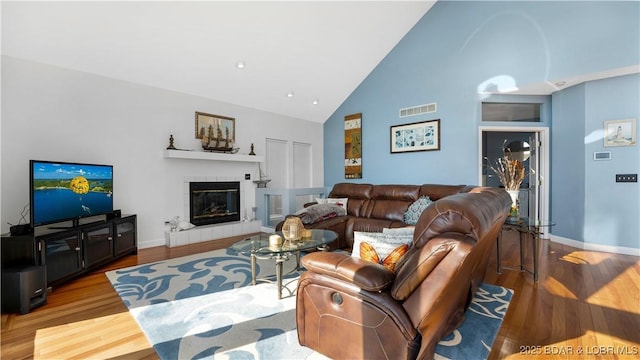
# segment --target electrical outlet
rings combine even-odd
[[[637,182],[637,174],[616,174],[616,182]]]

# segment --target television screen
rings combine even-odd
[[[30,160],[30,182],[31,192],[30,196],[31,218],[31,225],[35,226],[105,214],[113,211],[113,166],[107,165],[55,162]]]

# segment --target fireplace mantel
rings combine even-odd
[[[264,156],[239,154],[222,153],[182,150],[164,150],[164,158],[200,160],[221,161],[244,162],[260,163],[264,162]]]

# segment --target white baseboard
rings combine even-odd
[[[141,249],[155,247],[160,246],[164,246],[166,245],[166,241],[163,237],[159,239],[155,239],[138,243],[138,248]]]
[[[162,246],[173,247],[214,240],[247,234],[257,233],[261,231],[261,222],[256,220],[242,222],[236,222],[208,225],[194,227],[180,231],[169,231],[168,227],[165,228],[165,237],[161,239],[155,239],[139,242],[137,247],[140,249]]]
[[[605,252],[627,255],[640,256],[640,249],[627,247],[608,245],[589,243],[584,242],[571,239],[565,238],[551,234],[549,234],[549,239],[554,242],[574,247],[585,250]]]

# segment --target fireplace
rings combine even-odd
[[[240,182],[189,182],[189,196],[190,222],[196,226],[229,222],[240,221]]]

